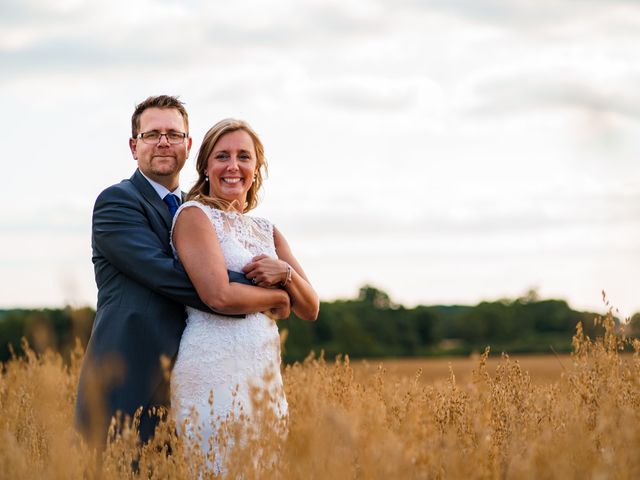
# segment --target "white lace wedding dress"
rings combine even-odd
[[[195,411],[198,423],[189,425],[186,433],[196,439],[199,433],[201,449],[207,453],[211,445],[216,446],[215,439],[210,443],[209,438],[216,435],[218,426],[228,417],[252,416],[251,386],[256,386],[269,394],[272,408],[280,419],[286,416],[288,408],[284,393],[280,368],[280,344],[278,330],[274,320],[261,313],[250,314],[243,318],[235,318],[204,312],[187,307],[188,317],[171,377],[171,394],[172,410],[179,425]],[[215,209],[190,200],[181,206],[174,217],[174,223],[181,211],[190,207],[200,208],[212,222],[218,237],[228,270],[240,271],[255,256],[261,254],[276,256],[273,233],[273,225],[265,219]],[[216,471],[221,466],[216,459]]]

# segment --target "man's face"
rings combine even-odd
[[[186,161],[193,141],[189,136],[179,144],[171,144],[164,134],[157,144],[147,144],[141,139],[130,139],[130,146],[134,159],[138,162],[138,167],[146,176],[164,186],[170,190],[174,190],[178,185],[179,173]],[[140,127],[138,133],[144,133],[155,131],[163,134],[170,132],[186,132],[185,122],[179,111],[175,109],[147,108],[140,117]]]

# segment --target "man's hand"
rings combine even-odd
[[[287,263],[276,258],[269,257],[268,255],[263,254],[255,257],[243,269],[245,276],[251,280],[253,284],[262,287],[270,287],[277,286],[287,278],[287,273],[288,267]]]

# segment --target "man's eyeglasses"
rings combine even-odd
[[[169,144],[178,144],[183,143],[187,136],[187,134],[182,132],[174,131],[170,131],[166,133],[162,133],[158,131],[152,130],[152,131],[140,133],[136,137],[137,139],[141,139],[144,143],[152,145],[158,144],[160,141],[162,136],[165,136]]]

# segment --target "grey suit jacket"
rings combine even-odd
[[[173,256],[169,241],[172,220],[167,207],[144,176],[137,169],[132,177],[108,188],[99,195],[94,207],[92,229],[92,258],[98,290],[97,312],[81,372],[75,414],[76,426],[86,435],[104,435],[110,418],[119,410],[124,414],[133,415],[138,407],[148,408],[158,405],[168,406],[168,379],[163,376],[161,356],[174,360],[185,324],[185,305],[209,312],[208,307],[200,300],[180,263]],[[249,283],[242,274],[230,272],[231,280]]]

